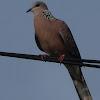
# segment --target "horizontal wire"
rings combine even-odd
[[[99,60],[95,60],[83,59],[69,59],[65,58],[62,62],[64,64],[69,64],[83,66],[96,68],[100,68],[100,65],[98,64],[99,65],[93,63],[99,63],[100,63],[100,61]],[[34,60],[38,60],[43,61],[40,56],[27,54],[14,53],[4,52],[0,52],[0,55],[3,56],[13,57],[18,58],[29,59]],[[59,63],[58,58],[59,57],[50,57],[48,56],[44,58],[44,61],[53,62]],[[89,64],[92,63],[94,64]]]

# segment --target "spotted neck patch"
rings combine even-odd
[[[52,21],[56,19],[55,18],[51,13],[49,10],[44,10],[42,13],[44,17],[48,20]]]

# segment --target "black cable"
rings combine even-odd
[[[99,66],[100,63],[100,61],[99,60],[95,60],[83,59],[69,59],[65,58],[62,62],[63,64],[67,64],[78,65],[83,66],[96,68],[100,68],[100,64]],[[0,52],[0,55],[3,56],[13,57],[18,58],[29,59],[34,60],[38,60],[42,61],[41,57],[36,55],[25,54],[15,53],[4,52]],[[59,63],[58,58],[56,57],[50,57],[48,56],[44,58],[44,61],[53,62]],[[95,63],[99,63],[99,64],[94,64]],[[93,64],[89,64],[92,63],[93,63]],[[81,62],[82,62],[82,63],[81,64]]]

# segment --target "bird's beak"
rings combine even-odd
[[[30,8],[29,11],[28,9],[26,13],[31,12],[32,8]]]

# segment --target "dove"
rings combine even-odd
[[[38,48],[42,51],[46,53],[46,55],[41,55],[42,57],[42,59],[47,55],[53,57],[59,57],[60,64],[64,59],[64,58],[68,58],[81,59],[81,57],[79,51],[72,34],[68,26],[65,22],[54,17],[48,9],[47,5],[43,2],[39,1],[37,1],[33,3],[32,6],[27,12],[33,12],[34,14],[34,24],[35,34],[35,38]],[[92,99],[91,95],[84,78],[82,73],[81,68],[83,66],[76,65],[64,64],[66,68],[67,68],[72,79],[77,92],[80,99],[81,100],[92,100]]]

